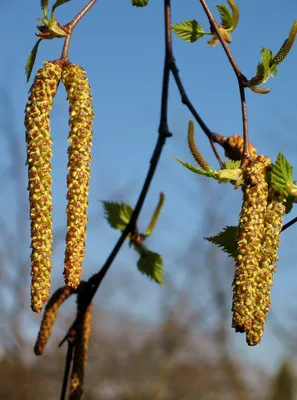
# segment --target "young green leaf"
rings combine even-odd
[[[228,159],[225,161],[225,165],[226,169],[236,169],[240,168],[241,162],[240,160],[235,161],[233,160]]]
[[[236,27],[237,27],[239,19],[239,10],[237,6],[237,5],[234,0],[227,0],[230,7],[232,11],[233,31]]]
[[[164,193],[160,193],[160,196],[159,201],[155,210],[152,217],[148,227],[145,232],[145,237],[146,237],[150,236],[153,231],[156,224],[162,208],[164,203],[165,199]]]
[[[221,18],[221,24],[223,28],[228,29],[232,29],[233,27],[233,19],[232,15],[229,10],[227,6],[223,4],[218,4],[220,5],[216,5],[216,7],[218,10],[220,14]]]
[[[293,205],[294,201],[296,198],[296,197],[289,195],[286,199],[285,205],[286,209],[286,214],[289,214],[291,212]]]
[[[173,27],[172,28],[173,32],[179,36],[179,37],[187,42],[191,42],[192,43],[196,41],[206,34],[211,34],[206,32],[205,32],[200,24],[195,20],[186,20],[171,26]]]
[[[132,0],[132,5],[138,7],[145,7],[149,2],[149,0]]]
[[[140,257],[138,261],[137,266],[140,272],[146,275],[153,280],[159,284],[163,285],[164,283],[163,277],[164,271],[163,261],[161,255],[158,254],[149,250],[143,245],[140,247],[134,247],[140,255]]]
[[[235,226],[226,226],[223,231],[214,236],[210,237],[206,237],[205,239],[212,243],[216,245],[229,255],[229,257],[233,257],[235,259],[237,251],[237,229],[239,229]]]
[[[52,9],[52,16],[56,8],[72,0],[56,0],[56,1],[53,6]]]
[[[38,49],[38,47],[42,39],[39,39],[34,46],[28,58],[25,68],[25,70],[27,78],[27,83],[30,79],[30,78],[34,64],[35,62]]]
[[[216,179],[217,179],[217,171],[213,170],[204,170],[186,162],[184,162],[173,156],[173,158],[177,161],[182,165],[191,171],[195,173]]]
[[[103,205],[105,210],[106,215],[105,215],[108,222],[112,228],[122,231],[125,229],[131,218],[133,211],[132,207],[130,205],[123,203],[119,203],[103,201]]]
[[[287,185],[292,184],[292,174],[293,170],[292,166],[286,159],[282,153],[279,153],[276,161],[272,168],[271,173],[271,183],[274,189],[278,191],[283,194],[287,195],[288,194]]]
[[[41,0],[41,8],[43,11],[44,16],[46,19],[48,12],[48,2],[49,4],[48,0]]]

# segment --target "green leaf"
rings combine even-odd
[[[228,29],[232,29],[233,27],[233,19],[232,15],[229,10],[227,6],[222,4],[218,4],[220,5],[216,5],[216,7],[218,10],[220,14],[221,18],[221,24],[224,28]]]
[[[204,170],[186,162],[184,162],[173,156],[173,158],[177,161],[182,165],[191,171],[195,173],[216,179],[218,179],[218,175],[217,171],[213,170]]]
[[[123,203],[119,203],[103,201],[103,205],[105,210],[106,215],[105,215],[108,222],[112,228],[122,231],[125,229],[131,218],[133,211],[132,207],[130,205]]]
[[[282,153],[279,153],[276,161],[272,168],[271,173],[271,181],[273,188],[283,194],[287,195],[288,193],[286,186],[289,184],[293,183],[292,180],[293,167],[292,166],[286,159]]]
[[[164,193],[160,193],[160,196],[159,201],[155,209],[150,222],[145,232],[145,237],[147,237],[151,235],[154,229],[156,224],[162,208],[164,203],[165,199]]]
[[[286,214],[289,214],[291,212],[293,205],[294,201],[296,198],[296,197],[289,195],[286,199],[285,205],[286,209]]]
[[[262,62],[264,69],[264,74],[266,73],[270,74],[270,66],[274,56],[271,50],[264,47],[263,47],[261,52],[261,56]]]
[[[41,8],[43,11],[44,16],[46,19],[48,12],[48,4],[49,4],[48,0],[41,0]]]
[[[132,5],[138,7],[145,7],[149,2],[149,0],[132,0]]]
[[[38,47],[42,39],[39,39],[34,46],[29,56],[25,67],[25,71],[27,76],[27,83],[30,79],[30,78],[34,64],[35,62],[38,49]]]
[[[210,237],[206,237],[205,239],[212,243],[216,245],[229,255],[229,257],[233,257],[235,259],[237,251],[237,229],[239,229],[235,226],[226,226],[223,231],[214,236]]]
[[[172,25],[172,29],[174,33],[178,35],[179,37],[187,42],[191,42],[192,43],[196,41],[202,37],[203,35],[208,34],[208,33],[204,31],[201,25],[195,20],[186,20],[174,25]]]
[[[143,245],[140,247],[134,247],[140,255],[140,257],[138,261],[137,266],[140,272],[146,275],[153,280],[159,284],[163,285],[164,283],[163,277],[164,271],[163,261],[161,255],[157,253],[153,252],[149,250]]]
[[[53,6],[52,9],[52,16],[56,8],[72,0],[56,0],[56,1]]]
[[[233,30],[237,27],[239,19],[239,10],[237,6],[237,5],[234,0],[227,0],[230,7],[232,11],[233,29]]]
[[[233,160],[228,159],[225,161],[225,165],[226,169],[236,169],[240,168],[241,162],[240,160],[235,161]]]

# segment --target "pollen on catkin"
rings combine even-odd
[[[29,182],[28,187],[29,193],[31,228],[31,273],[32,277],[31,288],[31,307],[33,311],[40,312],[49,295],[51,279],[50,279],[52,248],[52,201],[51,186],[52,182],[51,173],[52,140],[50,134],[50,112],[62,73],[62,67],[59,61],[45,63],[43,68],[38,71],[30,90],[30,94],[25,111],[28,174]]]
[[[233,300],[232,309],[233,313],[232,326],[239,332],[246,332],[248,335],[255,323],[255,319],[262,310],[257,308],[260,304],[258,288],[260,284],[266,284],[265,274],[261,273],[260,263],[262,256],[261,252],[265,227],[265,220],[268,197],[268,184],[266,180],[267,169],[272,165],[270,159],[264,156],[258,156],[255,160],[251,160],[244,173],[245,184],[243,188],[244,193],[243,204],[239,220],[237,250],[235,275],[233,283]],[[259,318],[261,321],[259,328],[263,329],[263,318]]]
[[[67,215],[67,226],[66,245],[64,265],[64,273],[65,283],[72,288],[77,288],[79,284],[82,271],[82,264],[84,260],[87,220],[88,197],[90,172],[92,133],[92,121],[94,117],[93,111],[91,91],[85,72],[79,65],[69,64],[64,66],[62,77],[62,81],[68,94],[67,99],[70,105],[69,112],[70,112],[69,127],[70,125],[69,140],[70,144],[68,150],[68,169],[67,184],[68,190],[67,197],[68,203],[66,211]]]
[[[233,135],[229,137],[228,137],[226,141],[222,144],[225,150],[225,156],[232,160],[236,161],[241,160],[243,152],[244,142],[243,137],[239,135]],[[255,159],[257,156],[257,152],[255,148],[252,144],[249,144],[250,158]]]
[[[41,355],[43,352],[49,339],[59,311],[60,307],[64,302],[72,293],[71,289],[66,286],[56,290],[56,291],[51,297],[46,306],[37,339],[34,347],[34,351],[36,355]]]
[[[277,253],[280,243],[280,236],[283,223],[283,215],[285,214],[286,210],[283,197],[273,192],[271,192],[269,196],[264,221],[264,229],[261,252],[261,257],[259,265],[259,274],[257,278],[257,298],[256,309],[252,326],[246,337],[248,345],[255,345],[259,343],[264,332],[264,325],[266,321],[266,316],[270,309],[271,300],[270,299],[271,287],[273,284],[273,275],[276,270],[276,263],[278,259]]]
[[[83,316],[76,330],[73,363],[70,382],[70,391],[69,400],[81,400],[83,393],[83,387],[85,371],[88,353],[88,347],[91,330],[92,317],[91,310],[92,304],[90,304]],[[82,305],[84,300],[83,296],[78,293],[78,313],[80,313],[80,309]]]

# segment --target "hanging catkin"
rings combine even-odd
[[[73,361],[71,376],[70,381],[70,389],[69,400],[81,400],[83,393],[83,387],[86,363],[87,362],[88,350],[89,339],[91,331],[92,315],[91,313],[92,305],[91,303],[86,310],[81,318],[80,322],[77,326],[75,336],[74,354]],[[81,293],[78,293],[77,302],[77,316],[81,315],[85,299],[85,295]]]
[[[52,249],[52,203],[51,186],[52,182],[51,171],[52,142],[50,134],[50,112],[62,73],[62,67],[58,60],[54,62],[46,62],[43,67],[37,73],[30,90],[30,94],[25,111],[25,118],[27,149],[27,158],[29,183],[28,188],[29,192],[31,227],[31,273],[32,277],[31,288],[31,307],[33,311],[40,312],[49,295],[50,285],[51,281],[50,277]]]
[[[255,345],[259,343],[264,332],[264,325],[266,321],[266,316],[270,309],[271,300],[270,299],[271,287],[273,284],[273,275],[276,269],[276,262],[278,258],[277,252],[280,244],[280,235],[283,222],[283,216],[286,210],[282,196],[278,195],[272,191],[269,196],[264,221],[264,230],[261,248],[261,257],[259,265],[259,274],[257,277],[257,300],[253,323],[251,328],[246,337],[248,345]]]
[[[91,90],[84,70],[79,66],[68,63],[63,70],[62,79],[68,95],[67,99],[70,105],[69,112],[70,112],[69,127],[70,125],[69,140],[70,144],[68,150],[68,168],[67,185],[68,189],[67,198],[68,202],[67,209],[67,229],[64,268],[65,283],[72,288],[76,288],[79,284],[82,271],[82,264],[84,259],[86,234],[88,199],[90,171],[91,153],[93,112]]]
[[[239,221],[235,277],[233,283],[233,302],[232,309],[233,313],[232,326],[239,332],[246,332],[249,344],[256,344],[249,338],[254,335],[249,333],[255,328],[257,323],[259,332],[263,330],[265,319],[257,317],[263,312],[263,306],[267,303],[267,299],[263,302],[262,298],[259,294],[259,286],[270,284],[270,278],[265,275],[261,269],[260,263],[262,258],[262,249],[265,232],[265,225],[266,211],[268,200],[268,184],[266,180],[267,170],[271,165],[270,158],[263,156],[258,156],[255,160],[251,161],[245,171],[244,199]]]
[[[54,324],[55,324],[58,313],[61,306],[64,302],[72,293],[71,289],[66,286],[56,290],[56,291],[51,297],[46,305],[38,336],[36,343],[34,347],[34,351],[36,355],[41,355],[43,352],[51,335]]]

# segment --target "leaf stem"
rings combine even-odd
[[[234,59],[232,54],[230,50],[222,36],[218,26],[215,19],[212,14],[205,0],[199,0],[208,18],[210,24],[213,29],[218,37],[225,52],[237,78],[239,87],[241,103],[242,118],[243,130],[244,146],[242,162],[242,167],[250,156],[249,149],[248,126],[247,110],[246,106],[245,91],[245,84],[248,80],[242,73]]]

